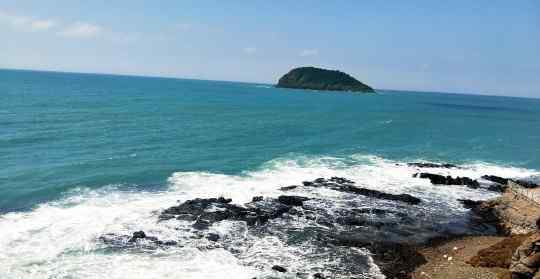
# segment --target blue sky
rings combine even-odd
[[[131,74],[273,83],[292,67],[310,65],[343,70],[377,88],[540,97],[540,1],[359,1],[209,1],[91,0],[1,0],[0,5],[0,68],[9,68]]]

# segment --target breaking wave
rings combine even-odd
[[[354,248],[335,248],[339,250],[319,250],[312,247],[291,245],[278,235],[249,235],[247,226],[241,222],[223,221],[211,226],[211,231],[230,241],[223,245],[213,243],[203,238],[194,238],[188,224],[176,222],[158,222],[159,211],[188,199],[223,196],[233,199],[233,203],[241,204],[251,201],[253,196],[276,197],[283,193],[279,188],[319,177],[341,176],[355,181],[358,186],[396,194],[406,193],[423,199],[422,205],[409,208],[382,201],[366,199],[360,200],[366,207],[411,211],[416,218],[425,218],[425,222],[419,222],[418,233],[412,236],[416,242],[431,236],[429,232],[436,226],[438,230],[461,230],[459,224],[467,218],[467,212],[456,199],[487,200],[498,195],[483,188],[471,189],[464,186],[436,187],[427,180],[412,177],[420,168],[374,156],[354,155],[344,158],[299,156],[293,159],[282,158],[268,162],[256,170],[230,175],[202,172],[175,172],[168,180],[167,191],[121,191],[121,187],[109,186],[97,190],[77,189],[70,192],[65,199],[42,204],[27,212],[17,212],[0,215],[0,226],[2,233],[0,240],[0,273],[2,278],[119,278],[225,278],[233,274],[235,278],[247,278],[271,276],[279,278],[296,278],[307,272],[321,272],[350,265],[347,260],[361,263],[355,275],[373,279],[383,277],[366,249]],[[160,239],[178,241],[181,245],[167,248],[123,250],[108,249],[99,240],[100,236],[107,233],[128,235],[140,229]],[[477,179],[486,174],[518,178],[539,175],[538,171],[476,162],[449,169],[428,169],[429,172],[455,176],[466,176]],[[346,206],[351,198],[347,194],[325,189],[306,190],[298,188],[293,193],[319,200],[323,198],[332,203],[312,206]],[[311,225],[302,220],[292,219],[285,224],[291,233],[307,231]],[[290,272],[278,274],[268,268],[274,264],[286,265]],[[429,223],[432,227],[423,230],[421,226]]]

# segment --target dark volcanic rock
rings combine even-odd
[[[131,249],[135,248],[140,247],[147,249],[155,249],[159,247],[176,246],[179,244],[175,241],[171,240],[165,241],[160,240],[156,237],[146,235],[146,233],[142,231],[136,231],[131,236],[127,235],[110,234],[105,234],[99,237],[100,241],[105,244],[112,248],[121,249]]]
[[[350,91],[372,93],[376,92],[372,88],[347,74],[339,71],[322,69],[313,67],[300,67],[292,70],[280,78],[276,87],[285,88],[322,90],[339,91]]]
[[[418,173],[413,176],[415,177],[424,178],[428,178],[432,184],[439,185],[464,185],[470,188],[476,189],[480,186],[479,182],[470,178],[466,177],[461,177],[453,178],[450,176],[445,176],[436,174],[426,173]]]
[[[278,201],[286,205],[295,206],[302,206],[304,201],[310,200],[308,198],[299,196],[287,196],[283,195],[278,197]]]
[[[333,177],[328,180],[323,178],[319,178],[313,181],[304,181],[303,185],[307,187],[326,187],[331,189],[337,191],[360,195],[372,198],[395,201],[398,201],[414,205],[418,204],[422,201],[420,199],[415,197],[408,194],[392,194],[386,193],[379,191],[370,189],[357,187],[353,185],[356,182],[343,178],[337,177]]]
[[[175,218],[180,220],[191,221],[196,220],[192,227],[199,230],[205,230],[214,223],[224,220],[246,221],[248,225],[252,225],[264,223],[271,219],[277,218],[290,210],[290,206],[274,200],[261,200],[257,198],[253,202],[246,204],[246,207],[232,204],[230,199],[219,198],[219,199],[212,198],[208,199],[199,199],[189,200],[177,206],[170,207],[162,212],[159,218],[163,220]]]
[[[525,188],[532,189],[534,189],[540,187],[540,185],[537,184],[531,181],[526,180],[522,179],[518,180],[512,180],[516,183],[520,185]]]
[[[128,241],[130,242],[134,242],[138,239],[142,239],[146,238],[146,235],[144,231],[136,231],[138,232],[134,232],[130,240]]]
[[[493,175],[483,175],[481,178],[489,181],[505,185],[507,184],[509,179]]]
[[[458,201],[462,203],[465,208],[471,209],[475,208],[479,206],[484,202],[482,201],[478,201],[466,199],[458,199]]]
[[[296,185],[292,185],[290,186],[285,186],[280,188],[281,191],[287,191],[292,190],[298,188],[298,186]]]
[[[272,265],[272,270],[274,270],[278,272],[285,273],[283,272],[287,272],[287,269],[283,267],[278,265],[274,265],[273,267]]]
[[[221,238],[220,237],[218,234],[214,233],[211,233],[207,235],[206,238],[207,239],[210,241],[216,242],[217,241]]]
[[[408,274],[413,271],[416,267],[421,265],[427,262],[424,256],[418,252],[415,246],[403,243],[385,242],[373,242],[360,234],[348,233],[342,233],[334,236],[333,240],[333,244],[351,247],[361,247],[369,249],[372,254],[376,264],[378,265],[384,275],[388,278],[408,278]]]
[[[422,201],[420,199],[408,194],[391,194],[369,189],[356,187],[349,185],[344,185],[343,187],[339,187],[338,191],[340,191],[357,194],[373,198],[380,199],[395,201],[399,201],[414,205],[418,204]]]
[[[256,202],[265,200],[264,199],[263,196],[256,196],[252,198],[252,202]]]
[[[443,163],[444,164],[432,163],[428,163],[415,162],[411,163],[407,163],[407,165],[412,166],[426,168],[458,168],[458,166],[453,164]]]

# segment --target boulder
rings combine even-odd
[[[532,278],[539,272],[540,266],[540,232],[537,232],[531,236],[524,241],[515,251],[511,259],[510,270],[512,273],[512,277],[521,278]]]
[[[290,186],[285,186],[280,188],[281,191],[287,191],[292,190],[298,188],[298,186],[296,185],[292,185]]]
[[[272,270],[282,273],[288,272],[287,271],[287,269],[283,267],[278,265],[274,265],[273,267],[272,265]]]
[[[309,199],[309,198],[298,196],[287,196],[283,195],[278,197],[278,201],[286,205],[293,206],[302,206],[304,201],[310,200]]]

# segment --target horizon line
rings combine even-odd
[[[16,68],[6,68],[0,67],[0,71],[14,71],[37,72],[51,73],[68,74],[98,75],[108,76],[129,77],[143,78],[187,80],[198,81],[205,81],[222,82],[251,84],[268,85],[274,85],[277,83],[231,80],[210,79],[204,78],[194,78],[174,76],[146,74],[113,73],[99,72],[73,71],[45,69]],[[530,96],[520,96],[498,95],[494,95],[491,93],[473,93],[441,91],[432,91],[413,89],[399,89],[379,88],[375,88],[375,90],[386,91],[393,91],[411,93],[425,93],[463,95],[494,97],[516,98],[533,99],[540,99],[540,97]]]

